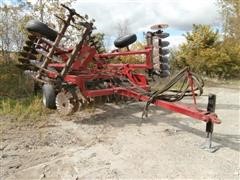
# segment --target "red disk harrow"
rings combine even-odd
[[[196,101],[196,96],[202,95],[203,81],[187,67],[172,78],[162,88],[153,90],[150,84],[156,84],[155,77],[159,78],[165,78],[170,75],[168,61],[167,57],[168,51],[165,47],[170,43],[162,40],[170,35],[162,30],[168,26],[163,24],[156,25],[151,27],[152,31],[146,33],[147,46],[143,49],[134,51],[129,49],[129,45],[135,42],[137,38],[135,34],[123,36],[114,41],[116,49],[108,53],[103,52],[97,40],[96,36],[92,33],[94,20],[89,21],[87,16],[82,16],[75,12],[75,10],[62,5],[69,12],[66,17],[55,16],[64,22],[59,32],[52,29],[42,22],[35,20],[29,21],[26,26],[29,35],[20,57],[18,66],[28,72],[37,83],[35,84],[42,88],[44,105],[49,108],[56,108],[62,115],[68,115],[73,113],[78,110],[81,106],[98,97],[105,97],[109,100],[116,98],[127,98],[147,102],[143,112],[143,117],[147,115],[148,106],[152,104],[168,110],[180,113],[202,121],[206,122],[206,130],[210,141],[209,146],[210,148],[214,122],[219,125],[220,121],[215,113],[216,95],[210,94],[207,110],[198,109]],[[66,48],[63,41],[70,26],[77,29],[81,38],[75,46]],[[145,57],[145,62],[133,64],[127,63],[115,63],[121,56],[136,56]],[[187,96],[192,96],[193,100],[193,105],[186,105],[178,101]],[[154,58],[153,52],[155,47],[154,42],[156,39],[158,43],[158,56]],[[158,63],[154,62],[158,58]]]

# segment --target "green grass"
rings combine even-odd
[[[24,75],[22,71],[15,66],[14,62],[6,64],[7,63],[0,63],[0,116],[10,116],[17,120],[38,120],[40,119],[50,112],[50,111],[45,108],[42,104],[42,99],[40,95],[37,96],[33,95],[33,81],[29,78]]]
[[[0,63],[0,96],[2,97],[6,97],[19,98],[29,96],[32,92],[33,91],[32,86],[32,81],[28,78],[24,76],[21,70],[16,67],[14,63],[4,64],[6,63]]]
[[[18,120],[38,120],[40,119],[50,112],[50,111],[45,108],[42,104],[42,98],[38,96],[29,96],[31,97],[26,97],[21,99],[3,98],[0,101],[0,115],[2,116],[6,116],[8,115],[13,117]]]

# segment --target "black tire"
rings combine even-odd
[[[58,34],[56,31],[50,28],[45,24],[37,20],[30,20],[26,25],[26,29],[31,32],[34,32],[39,33],[43,36],[44,36],[48,39],[52,41],[56,41],[55,40]]]
[[[50,109],[56,109],[56,102],[55,104],[56,97],[56,93],[53,85],[49,84],[45,84],[42,86],[43,98],[43,102],[44,106]]]
[[[121,37],[120,37],[114,41],[114,45],[118,48],[122,48],[126,47],[131,44],[135,42],[137,39],[137,38],[136,34],[130,34],[132,35],[128,35]]]

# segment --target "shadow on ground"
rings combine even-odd
[[[205,125],[203,124],[203,130],[196,129],[190,126],[189,125],[190,118],[187,116],[185,121],[182,117],[178,118],[170,117],[168,116],[173,113],[167,110],[159,109],[159,107],[151,106],[150,109],[150,116],[144,119],[140,118],[142,110],[143,110],[144,104],[138,103],[129,103],[131,104],[119,105],[108,104],[100,105],[96,106],[104,111],[102,113],[96,114],[90,117],[83,118],[79,120],[74,120],[74,123],[79,124],[98,125],[107,123],[114,127],[123,127],[130,124],[135,124],[138,126],[145,124],[149,124],[156,125],[160,123],[164,123],[177,128],[181,130],[198,136],[204,138],[206,137],[205,129]],[[240,151],[240,135],[234,135],[218,133],[214,132],[213,137],[213,142],[219,144],[219,147],[227,147],[231,149],[236,151]],[[218,108],[223,109],[231,109],[235,110],[239,109],[239,105],[233,105],[229,106],[228,104],[218,104]],[[154,115],[155,117],[158,111],[159,119],[154,118],[154,119],[150,118]],[[198,106],[202,107],[206,106],[206,104],[201,104]],[[205,122],[196,121],[192,119],[196,123],[204,123]],[[126,112],[128,116],[125,117]],[[160,115],[159,113],[160,110]]]

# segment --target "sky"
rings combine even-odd
[[[170,27],[164,30],[171,34],[166,40],[170,41],[170,47],[176,47],[185,40],[183,34],[191,30],[193,24],[204,24],[213,26],[216,29],[220,29],[221,24],[221,20],[217,4],[217,0],[78,0],[71,6],[81,14],[88,14],[88,16],[96,20],[95,25],[97,27],[97,31],[105,34],[105,41],[107,46],[112,46],[113,42],[117,37],[117,25],[122,23],[127,20],[130,32],[137,34],[138,40],[142,41],[144,37],[143,33],[149,31],[152,25],[161,23],[168,24]],[[17,1],[15,0],[0,0],[5,2],[10,1]],[[29,0],[33,2],[37,0]]]
[[[112,42],[112,40],[116,38],[117,32],[116,27],[118,23],[121,23],[127,20],[129,24],[130,31],[137,34],[139,40],[143,40],[143,32],[149,31],[151,25],[162,23],[169,25],[169,28],[165,29],[166,32],[170,33],[170,37],[166,39],[170,41],[171,47],[176,47],[183,42],[185,39],[183,35],[184,34],[192,29],[192,24],[203,24],[210,25],[219,30],[221,24],[221,20],[217,4],[217,0],[98,0],[79,0],[72,6],[80,13],[85,14],[85,13],[96,20],[97,31],[105,33],[106,41]]]

